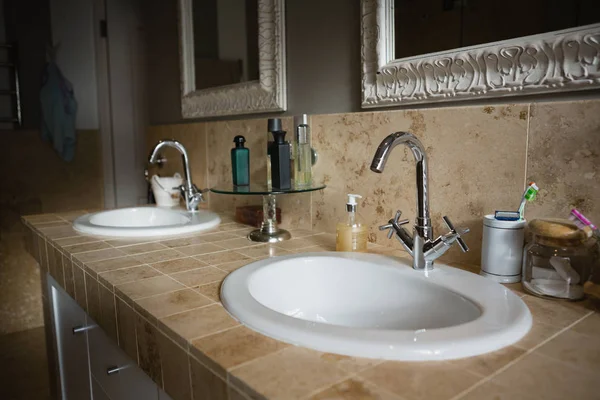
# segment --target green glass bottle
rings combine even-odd
[[[231,149],[232,175],[234,185],[239,186],[249,186],[249,149],[244,147],[245,140],[244,136],[239,135],[234,137],[235,148]]]

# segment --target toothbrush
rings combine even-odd
[[[531,201],[530,202],[534,200],[539,190],[539,187],[532,181],[525,190],[522,196],[522,199],[518,210],[520,219],[522,220],[524,216],[524,212],[526,203],[527,201]]]
[[[600,240],[600,229],[584,216],[580,211],[576,209],[572,209],[569,216],[569,220],[573,221],[579,229],[586,231],[586,228],[590,229],[592,233],[596,238]]]

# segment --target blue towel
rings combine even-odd
[[[74,158],[76,142],[76,135],[75,124],[77,109],[77,103],[75,99],[72,85],[62,74],[59,68],[54,62],[49,62],[45,67],[42,78],[42,86],[40,92],[40,97],[42,114],[41,129],[42,139],[53,144],[54,148],[62,159],[68,162]]]

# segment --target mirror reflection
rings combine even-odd
[[[502,1],[478,0],[394,0],[395,43],[395,59],[420,55],[548,32],[600,22],[600,0],[506,0]]]
[[[197,90],[246,82],[259,79],[258,52],[258,0],[192,0],[193,20],[195,77]]]

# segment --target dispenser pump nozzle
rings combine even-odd
[[[356,212],[357,204],[357,199],[363,198],[361,197],[363,196],[356,194],[348,194],[348,202],[346,203],[346,207],[348,212]]]

